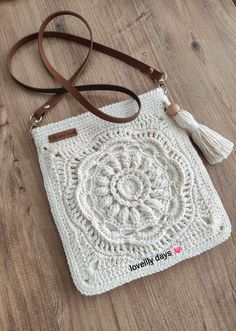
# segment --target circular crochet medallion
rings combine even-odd
[[[120,205],[129,207],[136,206],[142,202],[146,197],[149,191],[150,187],[150,183],[145,175],[142,171],[135,169],[130,168],[130,169],[125,168],[115,174],[111,180],[110,187],[114,200],[118,201]]]
[[[184,231],[193,218],[194,214],[194,208],[192,198],[192,187],[193,175],[186,159],[172,147],[164,135],[155,131],[123,134],[121,138],[109,132],[109,135],[101,135],[90,151],[83,159],[78,168],[78,185],[76,194],[78,206],[84,218],[92,224],[93,229],[100,237],[112,243],[126,244],[149,245],[153,243],[164,242],[168,237],[168,242],[175,238],[175,233]]]

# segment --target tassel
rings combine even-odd
[[[189,112],[185,110],[181,110],[179,105],[173,103],[168,106],[166,110],[168,114],[174,119],[177,125],[186,130],[198,147],[199,147],[210,164],[214,164],[218,163],[227,158],[232,151],[234,146],[234,144],[216,132],[207,127],[203,125],[198,123]]]

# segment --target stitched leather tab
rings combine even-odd
[[[72,137],[77,135],[77,131],[74,127],[73,129],[69,129],[64,131],[58,132],[54,134],[49,135],[48,138],[50,143],[52,143],[68,138]]]

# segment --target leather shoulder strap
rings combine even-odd
[[[137,69],[148,76],[157,83],[162,83],[166,78],[166,74],[162,73],[147,65],[119,51],[98,43],[93,42],[92,33],[90,26],[82,16],[76,13],[69,11],[60,11],[52,14],[45,19],[42,24],[38,33],[34,33],[23,38],[16,43],[10,50],[7,57],[7,64],[10,74],[14,80],[22,86],[34,92],[47,93],[55,93],[40,107],[31,115],[31,128],[35,127],[41,121],[44,114],[50,109],[55,106],[65,93],[69,93],[77,100],[88,110],[97,116],[108,121],[118,123],[125,123],[133,120],[139,115],[141,107],[141,101],[135,93],[124,87],[115,85],[103,84],[82,85],[76,86],[72,84],[78,76],[80,76],[88,62],[92,49],[94,49],[103,53],[109,55],[122,61]],[[39,52],[42,60],[49,73],[61,84],[62,88],[39,88],[33,87],[22,82],[14,76],[11,65],[12,59],[18,49],[27,43],[38,38]],[[84,60],[78,69],[69,80],[65,79],[48,61],[44,50],[43,43],[43,38],[56,38],[68,40],[78,43],[84,46],[88,47],[88,52]],[[91,104],[80,92],[85,91],[91,91],[93,90],[101,90],[116,91],[125,93],[133,98],[137,104],[137,111],[132,115],[125,117],[120,117],[112,116],[103,112]],[[46,31],[45,30],[49,22],[55,18],[62,15],[67,15],[76,17],[84,22],[90,34],[90,39],[83,38],[78,36],[62,32]]]

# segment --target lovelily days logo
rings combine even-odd
[[[176,254],[180,254],[182,252],[182,248],[180,245],[176,245],[178,246],[175,246],[170,250],[164,253],[160,254],[158,254],[154,257],[149,258],[145,258],[141,261],[135,264],[129,266],[130,271],[134,271],[141,268],[148,266],[152,266],[155,263],[162,260],[166,260],[167,258]]]

